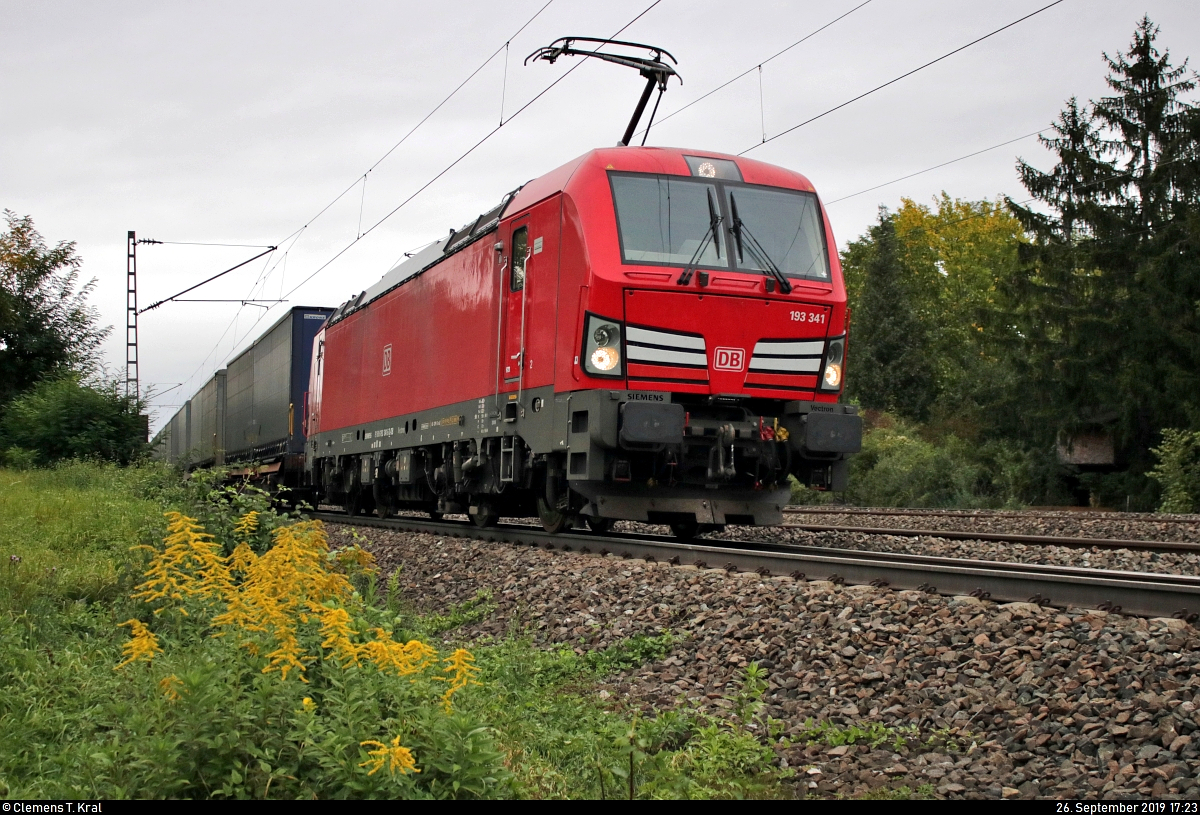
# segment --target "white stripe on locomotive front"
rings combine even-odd
[[[824,340],[802,342],[789,342],[759,341],[754,348],[755,356],[762,354],[777,355],[820,356],[824,349]]]
[[[655,331],[637,327],[629,326],[627,330],[627,339],[632,342],[664,346],[681,349],[694,349],[703,352],[706,348],[704,338],[693,336]]]
[[[756,357],[751,360],[750,370],[782,371],[789,372],[817,372],[820,366],[820,360],[816,358],[766,358]]]
[[[627,348],[628,359],[632,362],[648,362],[660,364],[679,364],[703,367],[707,367],[707,357],[702,353],[686,352],[647,347],[629,344]]]

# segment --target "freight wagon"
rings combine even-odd
[[[187,469],[224,464],[238,465],[234,473],[264,477],[269,484],[287,486],[294,489],[300,486],[305,440],[302,418],[314,337],[333,310],[319,307],[294,307],[287,312],[223,370],[218,371],[170,420],[155,440],[155,456],[183,464]]]

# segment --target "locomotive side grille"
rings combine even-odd
[[[630,364],[664,366],[680,368],[708,369],[705,341],[702,336],[629,326],[626,331],[626,353]]]
[[[793,375],[810,375],[818,372],[825,345],[824,340],[760,340],[755,346],[749,368],[749,373]]]

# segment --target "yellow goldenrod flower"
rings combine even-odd
[[[435,649],[417,640],[401,643],[393,641],[391,633],[377,627],[371,631],[375,640],[359,645],[359,653],[381,670],[393,670],[399,677],[422,672],[434,664],[437,653]]]
[[[302,701],[302,708],[303,712],[310,713],[315,712],[317,706],[311,697],[305,697]]]
[[[224,595],[231,587],[231,578],[219,544],[193,519],[176,512],[168,512],[169,525],[164,550],[155,554],[145,574],[146,578],[132,597],[150,602],[161,600],[183,600],[189,597],[210,598],[215,599]]]
[[[131,627],[131,639],[123,645],[124,661],[117,665],[115,669],[119,669],[137,660],[142,659],[149,662],[157,654],[162,652],[157,639],[151,631],[142,623],[135,619],[130,619],[117,627]]]
[[[351,617],[345,609],[338,607],[312,606],[312,611],[321,621],[322,647],[331,651],[326,659],[336,659],[345,667],[351,664],[359,665],[359,649],[351,639],[356,633],[351,626]]]
[[[254,565],[258,557],[246,543],[242,542],[235,547],[229,559],[229,569],[245,573]]]
[[[370,570],[375,562],[369,553],[356,546],[331,553],[323,525],[318,521],[301,522],[272,531],[272,546],[260,556],[242,539],[229,557],[193,518],[169,512],[170,526],[163,550],[154,552],[146,577],[134,596],[149,602],[196,598],[223,605],[212,618],[215,637],[233,633],[250,653],[267,661],[262,673],[278,672],[284,682],[293,670],[303,682],[307,664],[319,658],[301,644],[308,625],[317,624],[325,657],[346,667],[370,662],[376,669],[402,676],[421,674],[434,669],[439,653],[421,641],[396,642],[389,630],[372,628],[369,641],[360,634],[353,611],[360,603],[347,576],[334,570],[348,566]],[[461,649],[450,658],[441,680],[450,683],[442,699],[448,710],[453,694],[473,681],[477,672],[469,652]],[[259,529],[259,515],[250,512],[237,522],[234,534],[244,539]],[[128,659],[149,658],[154,652],[135,631],[135,640],[126,647]]]
[[[234,535],[236,540],[243,543],[248,541],[258,530],[259,525],[258,520],[258,511],[251,511],[241,517],[234,527]]]
[[[337,648],[335,654],[345,662],[356,660],[356,651],[350,638],[355,633],[349,626],[349,616],[331,615],[333,608],[324,605],[330,601],[348,601],[354,590],[345,576],[328,572],[324,562],[329,547],[321,522],[304,522],[273,531],[274,546],[261,556],[240,545],[230,558],[230,565],[245,576],[239,585],[231,585],[225,596],[226,610],[212,619],[218,628],[246,633],[263,633],[274,639],[277,648],[268,655],[270,662],[264,672],[279,670],[283,680],[293,668],[302,674],[305,670],[304,663],[314,658],[302,655],[297,632],[298,624],[307,623],[310,614],[322,620],[322,635]]]
[[[380,742],[373,740],[360,742],[361,746],[366,747],[370,746],[376,748],[368,752],[370,758],[357,766],[371,768],[367,775],[372,775],[382,769],[386,762],[390,774],[406,774],[410,772],[419,773],[415,766],[415,759],[409,749],[400,745],[400,736],[396,736],[392,741],[391,746],[387,746]]]
[[[177,676],[173,674],[160,680],[159,687],[169,701],[176,701],[182,697],[178,690],[183,686],[183,681]]]
[[[452,712],[452,698],[455,693],[469,684],[481,685],[475,678],[479,672],[479,668],[473,664],[474,660],[473,655],[467,650],[459,648],[447,659],[443,661],[448,665],[443,671],[451,676],[438,678],[442,681],[446,681],[450,683],[442,698],[446,713]]]

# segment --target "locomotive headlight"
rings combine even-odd
[[[612,371],[619,364],[619,352],[613,347],[605,346],[595,349],[592,353],[589,358],[590,367],[606,372]]]
[[[620,322],[587,313],[581,358],[584,370],[591,376],[618,377],[623,376],[621,341],[622,328]]]
[[[843,379],[843,365],[845,346],[845,337],[841,336],[829,341],[825,357],[822,379],[818,390],[825,391],[837,391],[841,388]]]
[[[594,341],[600,346],[609,346],[613,345],[615,341],[619,339],[619,330],[615,325],[609,324],[605,324],[597,327],[593,334]]]
[[[840,386],[842,372],[841,371],[841,366],[835,363],[828,363],[825,369],[823,378],[825,387],[831,389],[835,389]]]

